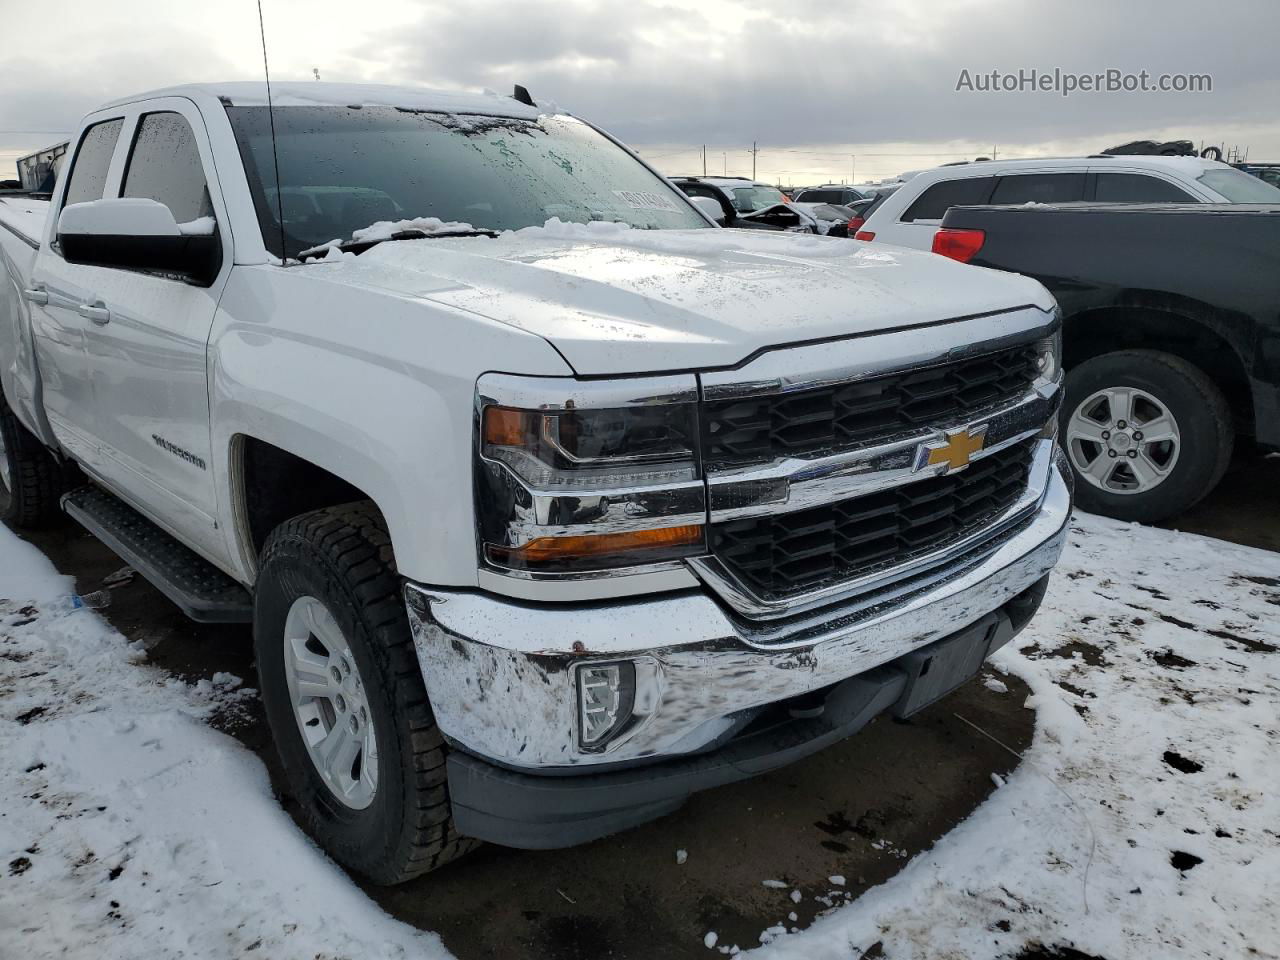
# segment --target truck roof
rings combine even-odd
[[[276,82],[271,85],[272,103],[276,106],[390,106],[429,112],[484,115],[521,119],[535,119],[543,114],[561,112],[552,104],[531,107],[510,97],[489,91],[481,93],[392,85],[313,82]],[[110,107],[163,97],[186,97],[194,100],[213,99],[236,106],[265,106],[267,102],[267,84],[259,81],[229,81],[214,83],[195,83],[156,89],[115,99],[102,106]]]
[[[915,175],[923,174],[946,173],[1008,169],[1013,169],[1051,164],[1078,165],[1082,167],[1135,166],[1181,170],[1199,170],[1229,166],[1220,161],[1191,156],[1145,155],[1118,155],[1093,154],[1087,155],[1055,156],[1051,155],[992,160],[980,160],[958,161],[919,171],[909,172]]]

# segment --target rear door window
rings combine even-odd
[[[1280,190],[1273,185],[1236,169],[1215,168],[1207,171],[1196,178],[1199,182],[1223,196],[1230,202],[1255,203],[1280,203]]]
[[[63,205],[102,199],[110,163],[123,123],[122,119],[114,119],[95,124],[87,129],[83,137],[73,165]]]
[[[202,163],[193,131],[186,119],[178,113],[160,112],[145,115],[141,118],[128,163],[122,196],[152,199],[167,205],[178,223],[188,222],[212,215],[212,208]]]
[[[901,217],[901,222],[913,222],[917,220],[929,220],[940,221],[951,206],[987,204],[995,178],[990,176],[961,178],[937,183],[927,188],[907,209]]]
[[[1197,199],[1180,188],[1162,179],[1148,175],[1128,173],[1103,173],[1096,174],[1095,199],[1100,202],[1139,203],[1162,202],[1192,202]]]
[[[990,200],[991,204],[1062,203],[1084,200],[1085,174],[1081,173],[1060,173],[1007,175],[1000,177]]]

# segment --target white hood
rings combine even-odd
[[[554,220],[548,226],[507,233],[498,238],[442,238],[386,242],[361,255],[309,265],[304,269],[331,272],[330,278],[460,308],[542,336],[556,348],[579,375],[639,374],[733,366],[764,348],[905,327],[1032,305],[1052,310],[1054,300],[1039,283],[1021,276],[964,265],[934,254],[840,238],[746,230],[639,231],[612,224],[562,224]]]

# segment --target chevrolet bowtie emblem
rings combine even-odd
[[[921,444],[917,451],[914,470],[918,471],[933,466],[946,464],[948,474],[968,466],[973,455],[982,449],[986,440],[987,424],[947,433],[945,441],[934,441]]]

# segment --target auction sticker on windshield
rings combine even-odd
[[[655,193],[643,191],[616,190],[612,192],[628,206],[634,209],[648,209],[674,211],[679,209],[672,199]]]

